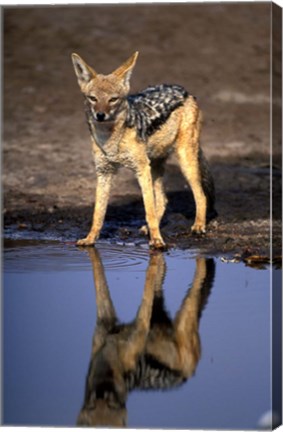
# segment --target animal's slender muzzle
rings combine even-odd
[[[97,121],[101,122],[105,120],[106,116],[105,113],[101,112],[97,112],[99,113],[96,113],[96,117]]]

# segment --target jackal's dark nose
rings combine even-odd
[[[105,113],[101,112],[97,112],[99,113],[96,113],[96,119],[99,121],[103,121],[105,118]]]

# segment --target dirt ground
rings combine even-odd
[[[53,232],[67,241],[74,241],[87,233],[91,221],[95,184],[95,176],[89,135],[84,115],[82,98],[76,80],[70,58],[71,52],[77,52],[99,72],[109,73],[138,49],[140,54],[132,79],[132,93],[152,84],[177,83],[186,87],[197,99],[204,115],[201,143],[215,179],[218,217],[209,222],[207,236],[197,237],[190,234],[194,213],[194,206],[190,190],[180,173],[174,157],[169,160],[166,173],[166,189],[170,200],[162,226],[162,233],[169,244],[210,253],[250,255],[270,255],[270,203],[272,197],[273,209],[273,253],[281,256],[281,109],[280,14],[274,8],[273,75],[272,159],[270,141],[270,52],[271,2],[263,3],[218,3],[68,6],[62,7],[25,7],[3,8],[4,43],[3,48],[3,102],[4,128],[2,150],[2,179],[4,230]],[[132,172],[122,168],[114,184],[105,224],[101,237],[126,241],[142,241],[138,232],[138,226],[143,223],[144,213],[139,187]],[[273,194],[270,193],[272,166]]]

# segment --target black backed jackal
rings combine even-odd
[[[165,244],[162,238],[159,226],[166,207],[167,200],[165,196],[162,180],[165,161],[174,150],[183,174],[191,187],[196,205],[196,217],[191,231],[195,233],[204,233],[206,228],[206,217],[208,209],[214,209],[214,183],[207,164],[199,145],[201,114],[195,98],[179,85],[162,85],[149,87],[136,95],[129,95],[130,79],[138,54],[137,52],[110,75],[98,74],[76,54],[71,55],[79,85],[84,96],[87,119],[93,143],[93,153],[96,167],[97,181],[96,195],[92,226],[87,237],[78,241],[78,245],[86,246],[93,245],[99,236],[103,223],[108,203],[112,179],[120,164],[135,171],[141,189],[144,202],[147,226],[143,229],[148,230],[150,237],[150,245],[155,248],[164,248]]]
[[[164,305],[163,286],[166,270],[165,260],[161,253],[151,255],[146,275],[142,301],[134,321],[128,324],[119,323],[110,295],[101,259],[99,253],[94,247],[88,251],[92,263],[96,293],[97,315],[96,327],[94,332],[90,363],[86,381],[84,403],[78,418],[78,424],[88,426],[125,426],[127,418],[126,403],[129,392],[135,389],[169,389],[180,385],[194,374],[200,357],[199,321],[213,284],[215,271],[214,259],[196,258],[196,268],[191,287],[186,294],[178,312],[173,321],[169,316]]]

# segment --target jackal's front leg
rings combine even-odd
[[[133,330],[127,341],[120,345],[121,355],[125,369],[127,370],[134,369],[138,359],[141,354],[144,353],[150,327],[155,290],[160,281],[160,270],[159,266],[160,262],[163,258],[161,253],[155,253],[150,258],[149,265],[146,273],[146,277],[142,301],[134,323]]]
[[[94,247],[88,249],[88,254],[92,265],[94,282],[96,294],[97,318],[98,323],[101,324],[101,323],[114,324],[117,320],[116,313],[113,305],[108,286],[106,278],[103,264],[98,250]]]
[[[115,309],[111,298],[108,286],[102,261],[99,253],[94,246],[93,248],[88,248],[88,254],[92,265],[96,297],[97,319],[95,330],[93,338],[93,343],[92,352],[95,353],[105,342],[108,335],[110,329],[116,324],[117,320]]]
[[[137,173],[137,177],[141,188],[144,204],[146,216],[146,223],[147,221],[150,237],[150,246],[157,249],[163,249],[166,247],[165,243],[162,238],[159,227],[159,222],[156,209],[155,202],[153,186],[153,182],[152,180],[150,167],[151,166],[147,165]]]
[[[111,172],[106,174],[98,174],[97,179],[96,196],[93,217],[92,225],[90,230],[88,234],[85,238],[78,240],[77,245],[80,246],[92,246],[95,242],[99,236],[104,220],[108,202],[109,198],[113,174]]]

